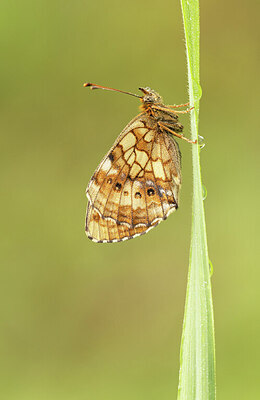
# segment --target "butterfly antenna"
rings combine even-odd
[[[105,90],[114,91],[130,95],[135,97],[142,98],[142,96],[139,96],[135,94],[128,92],[117,89],[107,87],[90,83],[84,83],[83,86],[86,87],[90,87],[92,90],[97,89],[101,89]]]

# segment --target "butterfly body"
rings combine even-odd
[[[169,107],[164,105],[160,96],[149,88],[141,88],[144,94],[141,100],[141,113],[126,126],[117,139],[92,176],[86,191],[88,202],[86,222],[86,233],[91,240],[100,243],[111,243],[130,239],[143,234],[147,232],[169,216],[169,214],[178,208],[179,198],[179,192],[181,184],[181,155],[178,145],[171,132],[178,136],[182,136],[177,132],[182,132],[183,127],[178,121],[178,115]]]

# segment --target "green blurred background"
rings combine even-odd
[[[185,103],[188,99],[184,36],[179,2],[175,0],[162,3],[136,0],[126,3],[118,0],[102,1],[15,1],[1,1],[0,23],[1,61],[1,232],[1,327],[0,331],[1,361],[1,398],[11,400],[40,400],[175,399],[177,393],[180,343],[187,277],[191,222],[192,173],[191,166],[191,146],[185,142],[180,143],[183,159],[183,183],[180,209],[160,226],[141,238],[113,245],[99,245],[87,240],[84,230],[86,200],[85,189],[94,170],[121,130],[138,111],[139,102],[133,98],[115,93],[84,89],[82,84],[87,81],[136,92],[139,86],[149,86],[159,91],[167,104]],[[209,250],[214,269],[212,280],[216,329],[217,385],[218,399],[255,399],[260,395],[259,380],[259,286],[260,272],[257,254],[259,225],[259,38],[259,1],[220,1],[211,2],[201,1],[201,82],[203,91],[200,119],[200,134],[205,137],[206,145],[201,154],[203,178],[208,194],[205,204]],[[184,115],[185,134],[189,136],[189,117]]]

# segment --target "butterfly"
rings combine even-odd
[[[174,136],[185,140],[190,143],[198,143],[183,136],[183,127],[178,121],[178,113],[187,113],[194,107],[184,111],[175,111],[179,107],[186,106],[190,103],[177,106],[164,106],[161,96],[153,90],[147,87],[141,87],[142,96],[120,90],[89,83],[83,85],[92,89],[102,89],[120,92],[140,98],[141,102],[140,113],[125,127],[94,173],[86,190],[88,201],[86,220],[86,234],[93,241],[99,243],[112,243],[131,239],[144,234],[156,226],[178,208],[181,183],[181,154]]]

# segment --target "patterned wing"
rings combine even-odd
[[[164,219],[178,207],[178,195],[181,182],[180,161],[180,153],[177,143],[166,133],[159,131],[156,126],[151,127],[145,115],[141,115],[130,123],[121,134],[94,174],[87,188],[88,205],[86,223],[86,232],[89,238],[97,242],[115,242],[130,239],[145,233]]]

